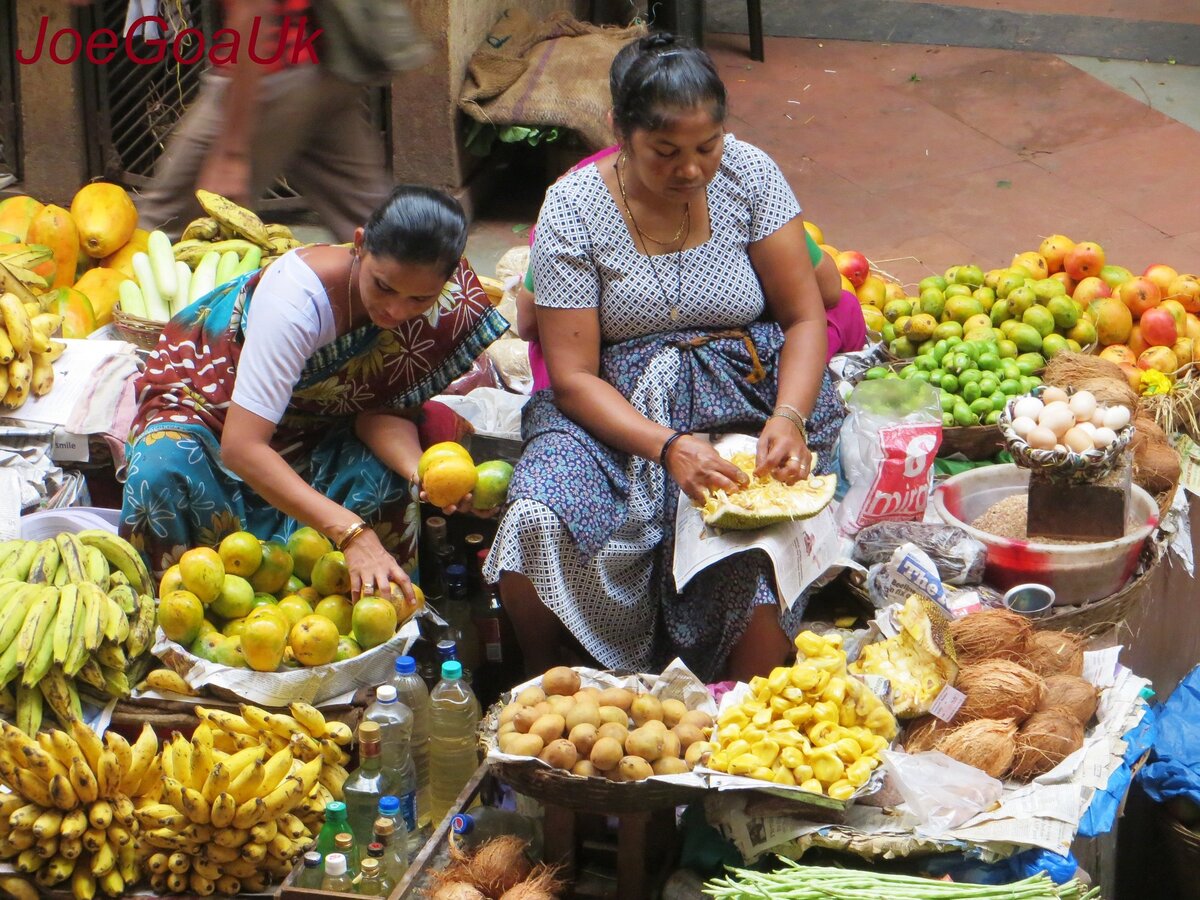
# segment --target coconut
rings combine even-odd
[[[488,896],[501,895],[530,874],[532,866],[526,855],[527,843],[516,835],[502,835],[485,842],[473,855],[468,864],[473,883]]]
[[[1134,482],[1154,496],[1174,488],[1181,476],[1181,464],[1178,452],[1164,441],[1147,440],[1134,448]]]
[[[1039,631],[1032,635],[1027,646],[1028,657],[1027,666],[1036,673],[1044,677],[1061,674],[1082,675],[1084,637],[1067,632],[1055,631]]]
[[[958,662],[966,664],[996,658],[1022,662],[1025,657],[1027,642],[1033,630],[1029,620],[1006,609],[985,609],[952,621],[949,626]]]
[[[1081,724],[1086,726],[1095,713],[1098,705],[1098,691],[1093,685],[1082,678],[1068,674],[1045,677],[1042,699],[1038,710],[1058,707],[1070,710]]]
[[[1016,754],[1012,771],[1014,777],[1023,780],[1029,780],[1050,771],[1083,744],[1084,729],[1072,710],[1060,707],[1052,707],[1035,713],[1021,726],[1016,738]]]
[[[1130,386],[1124,373],[1116,364],[1096,356],[1067,352],[1056,355],[1047,365],[1043,378],[1045,384],[1064,388],[1069,387],[1090,392],[1102,406],[1123,405],[1132,412],[1138,408],[1139,398]]]
[[[938,740],[946,734],[953,730],[953,726],[931,715],[925,715],[914,720],[906,726],[902,743],[905,751],[911,754],[935,749]]]
[[[1041,676],[1018,664],[1007,660],[993,659],[973,664],[960,669],[954,686],[967,695],[958,715],[960,721],[983,718],[1024,720],[1038,705],[1041,697],[1043,680]]]
[[[1002,778],[1012,764],[1016,749],[1015,743],[1016,725],[1011,719],[1001,720],[982,718],[953,729],[938,740],[935,749],[963,763],[974,767],[995,778]]]
[[[526,880],[515,885],[501,895],[500,900],[555,900],[566,885],[557,877],[558,869],[540,863]]]

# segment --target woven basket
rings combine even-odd
[[[118,303],[113,310],[113,324],[118,333],[126,340],[145,350],[153,350],[157,345],[164,323],[158,322],[123,313]]]
[[[1132,425],[1124,427],[1117,435],[1117,439],[1104,450],[1090,450],[1080,454],[1073,451],[1045,450],[1034,449],[1013,430],[1014,406],[1023,398],[1015,397],[1009,400],[1001,414],[998,424],[1015,464],[1027,469],[1049,473],[1076,481],[1094,481],[1107,475],[1120,461],[1133,435]],[[1030,395],[1039,398],[1045,390],[1045,386],[1037,386]],[[1069,397],[1076,392],[1073,388],[1066,388]]]
[[[1200,868],[1200,836],[1173,819],[1168,819],[1165,828],[1167,845],[1174,865],[1176,886],[1180,900],[1200,900],[1200,880],[1195,877]]]
[[[937,454],[940,458],[959,455],[970,461],[979,461],[989,459],[1004,448],[1004,437],[997,425],[976,425],[978,426],[943,427],[943,438]]]
[[[1148,598],[1150,582],[1165,556],[1160,549],[1155,548],[1148,551],[1151,555],[1150,560],[1144,571],[1119,591],[1107,597],[1076,606],[1053,606],[1048,614],[1032,620],[1034,627],[1039,630],[1067,631],[1089,637],[1102,634],[1122,625],[1133,610]]]
[[[489,764],[495,776],[518,792],[543,802],[574,810],[606,814],[644,812],[687,804],[704,796],[705,789],[652,780],[633,782],[613,782],[604,778],[576,776],[547,767],[537,762],[519,763],[491,760]]]

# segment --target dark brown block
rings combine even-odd
[[[1105,541],[1124,537],[1126,528],[1126,511],[1130,493],[1130,474],[1127,467],[1122,467],[1097,482],[1080,484],[1056,480],[1037,472],[1030,475],[1027,534],[1032,541],[1041,538],[1087,541]]]

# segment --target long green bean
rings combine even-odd
[[[1089,889],[1075,879],[1057,886],[1044,872],[1007,885],[980,885],[946,882],[923,878],[817,866],[805,866],[780,856],[785,868],[769,872],[730,868],[731,876],[709,880],[703,891],[716,900],[887,900],[1099,900],[1099,888]]]

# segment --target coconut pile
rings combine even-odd
[[[902,742],[907,753],[936,750],[995,777],[1028,781],[1045,774],[1082,746],[1085,732],[1098,707],[1098,690],[1083,678],[1083,638],[1066,632],[1035,631],[1027,618],[1003,609],[985,609],[951,622],[950,631],[960,667],[954,686],[967,697],[951,724],[927,715],[910,723]]]

